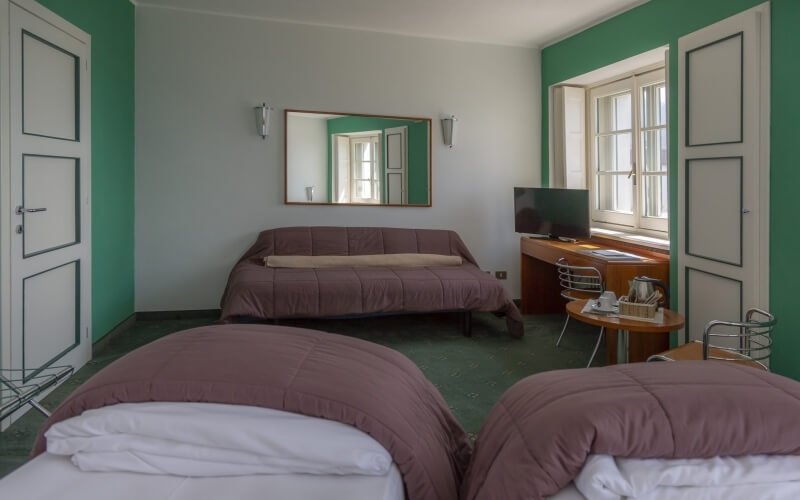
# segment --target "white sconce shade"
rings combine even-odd
[[[441,119],[442,129],[443,143],[451,148],[455,145],[456,126],[458,120],[454,115],[450,115]]]
[[[257,133],[264,139],[269,135],[270,129],[270,120],[272,108],[263,103],[262,104],[254,108],[255,112],[257,129]]]

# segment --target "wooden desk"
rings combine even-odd
[[[571,265],[592,266],[599,270],[605,281],[606,289],[614,292],[618,296],[628,293],[628,281],[637,276],[647,276],[661,280],[669,285],[669,255],[660,252],[627,246],[622,243],[607,241],[599,243],[592,240],[573,243],[552,240],[521,237],[521,309],[523,314],[564,314],[567,301],[560,296],[560,286],[555,262],[562,257],[566,258]],[[635,336],[630,343],[630,359],[637,359],[669,349],[668,336],[665,344],[660,336]],[[588,250],[614,249],[631,253],[643,257],[638,260],[609,259],[586,253]],[[607,336],[607,353],[606,364],[616,364],[616,330],[609,330]]]
[[[655,338],[658,344],[669,346],[669,332],[680,329],[684,326],[684,317],[678,313],[665,308],[663,310],[663,318],[659,323],[640,321],[602,314],[597,314],[582,311],[588,300],[577,300],[566,304],[566,311],[572,317],[580,321],[597,326],[601,326],[607,329],[614,328],[619,332],[617,345],[619,353],[617,357],[617,362],[644,362],[652,354],[665,351],[664,349],[644,355],[640,352],[631,352],[630,347],[636,338]]]

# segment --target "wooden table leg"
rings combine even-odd
[[[670,332],[656,333],[641,333],[631,332],[629,336],[629,362],[645,362],[649,356],[668,350],[670,347]]]

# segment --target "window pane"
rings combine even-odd
[[[598,175],[598,208],[602,210],[632,213],[633,209],[633,187],[632,180],[625,175]]]
[[[667,172],[667,133],[665,128],[661,128],[642,132],[641,140],[642,144],[642,164],[644,171],[651,172]]]
[[[662,175],[644,175],[644,217],[650,217],[667,218],[668,214],[668,204],[667,177]]]
[[[359,178],[364,179],[371,179],[371,177],[372,163],[369,161],[365,161],[361,163],[361,168],[359,176]]]
[[[631,128],[631,95],[629,91],[624,93],[597,98],[597,129],[598,133],[605,133],[620,130],[626,130]]]
[[[662,125],[666,125],[666,88],[664,82],[642,87],[641,104],[642,127],[652,127]]]
[[[368,181],[356,181],[355,184],[356,198],[365,199],[371,198],[371,192],[370,187],[371,183]]]
[[[597,163],[596,168],[597,171],[624,171],[626,172],[631,170],[631,133],[622,133],[614,135],[597,137],[597,155],[596,159]]]
[[[365,144],[361,144],[362,148],[362,152],[360,158],[363,161],[371,161],[371,152],[372,148],[370,143],[363,143]]]

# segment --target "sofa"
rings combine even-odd
[[[417,313],[451,311],[488,311],[505,316],[509,332],[513,337],[521,337],[524,332],[521,314],[502,284],[488,273],[482,271],[462,240],[455,231],[443,230],[367,227],[285,227],[262,231],[255,242],[234,266],[221,301],[221,321],[228,322],[247,320],[277,320],[291,318],[347,317],[397,313]],[[272,256],[306,256],[298,267],[269,267],[266,261]],[[432,259],[433,265],[410,264],[402,262],[413,256],[418,253],[422,259]],[[451,256],[446,264],[438,263],[440,256]],[[350,266],[347,256],[353,256],[356,261]]]

